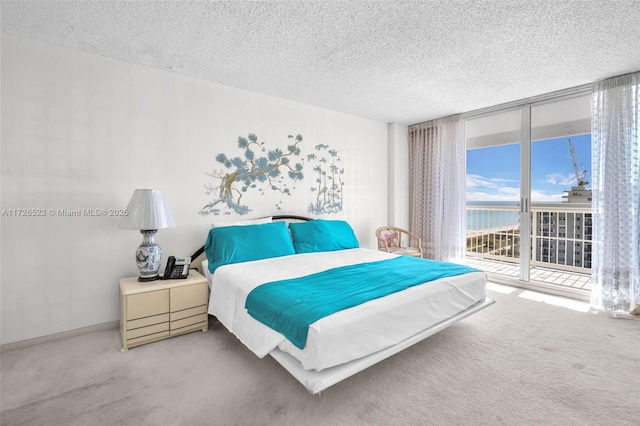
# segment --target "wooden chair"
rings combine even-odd
[[[385,226],[379,228],[374,232],[378,240],[378,250],[385,251],[391,253],[418,257],[422,257],[423,253],[421,239],[416,235],[404,229],[392,226]]]

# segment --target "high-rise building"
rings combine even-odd
[[[577,208],[577,204],[590,205],[592,201],[592,191],[580,185],[567,190],[562,197],[568,199],[562,204],[563,208],[557,212],[552,209],[537,211],[533,229],[534,247],[534,260],[541,262],[567,266],[572,267],[591,268],[592,244],[592,212]],[[570,208],[567,204],[576,205],[576,209]]]
[[[562,191],[566,193],[562,197],[568,199],[564,202],[574,204],[572,203],[589,204],[592,202],[592,193],[591,189],[587,189],[583,186],[579,185],[580,186],[574,186],[569,190]]]

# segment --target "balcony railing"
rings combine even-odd
[[[590,205],[562,203],[564,204],[531,204],[531,234],[529,240],[531,251],[530,263],[532,267],[540,266],[572,272],[590,273],[592,248],[592,218]],[[467,206],[467,255],[473,257],[519,263],[521,238],[519,220],[519,207]]]

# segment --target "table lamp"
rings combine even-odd
[[[162,257],[162,250],[155,240],[155,235],[158,229],[172,228],[176,226],[167,204],[163,191],[155,189],[135,189],[127,208],[128,216],[123,216],[119,228],[140,230],[143,236],[143,241],[136,251],[136,261],[139,272],[138,281],[153,281],[159,278],[159,269]]]

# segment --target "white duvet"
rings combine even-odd
[[[296,347],[282,335],[251,317],[244,308],[246,297],[252,289],[267,282],[298,277],[337,267],[381,260],[397,256],[383,252],[366,249],[351,249],[338,251],[301,254],[228,265],[218,268],[213,275],[208,274],[207,261],[203,261],[203,269],[208,277],[211,289],[208,313],[217,317],[220,322],[261,359],[277,347],[298,359],[305,370],[321,370],[357,359],[398,343],[413,335],[470,307],[485,297],[486,276],[482,271],[444,278],[410,288],[325,317],[310,325],[306,345],[303,350]]]

